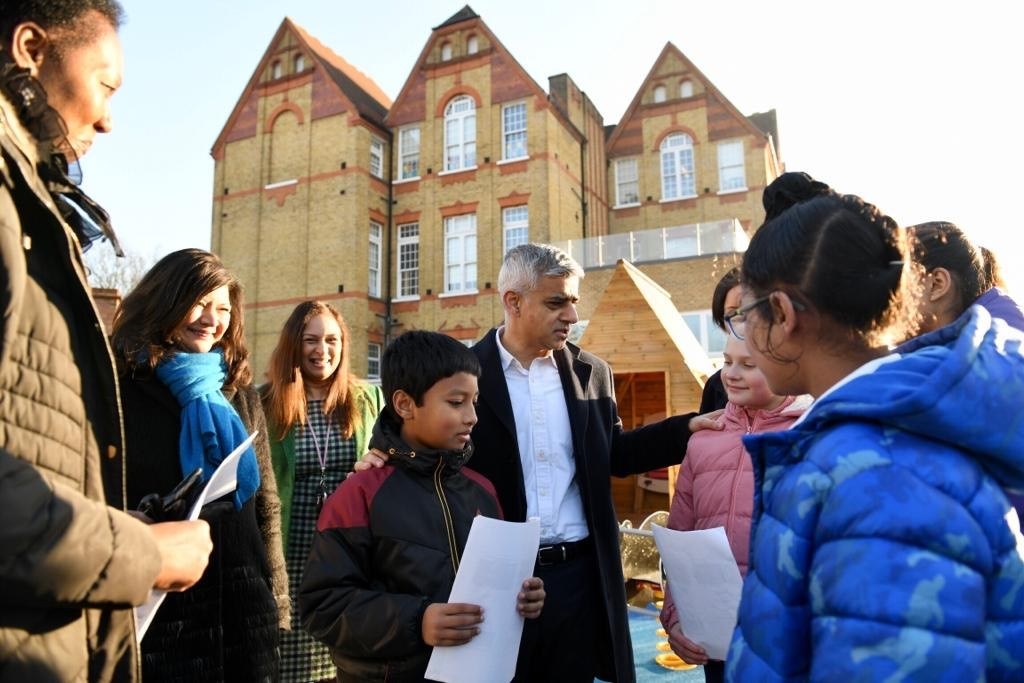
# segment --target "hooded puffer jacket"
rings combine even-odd
[[[787,431],[744,437],[755,471],[755,499],[749,572],[744,583],[738,622],[726,663],[728,681],[866,680],[877,681],[1024,681],[1024,543],[1016,516],[1002,490],[1024,485],[1024,337],[977,305],[956,323],[921,338],[918,351],[885,359],[854,374],[821,396],[804,418]]]
[[[421,638],[421,616],[430,603],[447,601],[474,516],[502,517],[495,490],[488,480],[464,466],[472,453],[471,445],[461,451],[413,451],[400,439],[398,426],[385,410],[378,419],[369,445],[390,454],[387,466],[353,473],[326,500],[298,596],[302,624],[310,634],[330,647],[342,681],[422,681],[432,649]]]
[[[724,527],[735,559],[742,575],[747,573],[750,528],[753,505],[754,478],[750,458],[743,446],[741,437],[748,434],[788,429],[810,404],[810,396],[784,397],[780,405],[771,410],[757,410],[752,413],[729,401],[721,419],[723,430],[702,430],[692,435],[676,483],[668,523],[668,528],[686,531]],[[667,590],[661,617],[666,629],[670,629],[678,620],[671,592]]]

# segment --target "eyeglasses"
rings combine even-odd
[[[774,292],[768,292],[768,294],[740,307],[733,312],[725,316],[725,321],[731,334],[740,340],[744,340],[744,336],[737,331],[736,326],[745,323],[745,317],[747,313],[769,300]],[[789,297],[794,309],[798,311],[806,311],[807,307],[802,303],[791,296]]]

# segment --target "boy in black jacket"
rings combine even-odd
[[[388,403],[375,425],[370,446],[390,454],[387,466],[354,473],[326,500],[298,596],[303,627],[330,647],[341,680],[422,681],[432,647],[464,644],[475,636],[484,617],[480,606],[447,602],[472,521],[477,514],[501,518],[500,508],[491,482],[464,466],[473,452],[469,434],[476,421],[475,404],[480,367],[475,355],[459,342],[443,334],[413,330],[402,335],[388,346],[382,361],[382,384]],[[545,596],[540,578],[527,578],[518,597],[518,611],[526,618],[539,616]]]

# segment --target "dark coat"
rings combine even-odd
[[[274,592],[285,597],[281,609],[287,609],[287,584],[280,547],[279,506],[268,508],[263,499],[277,496],[269,459],[265,422],[257,393],[251,387],[225,392],[248,431],[261,431],[254,444],[261,473],[260,490],[237,511],[215,502],[217,512],[208,518],[214,549],[201,580],[186,592],[168,594],[142,642],[144,681],[170,681],[277,680],[278,663],[278,625],[289,613],[279,611]],[[122,398],[127,443],[131,449],[127,464],[128,505],[134,508],[146,493],[168,493],[183,477],[179,457],[180,405],[163,383],[146,371],[147,377],[123,377]],[[278,556],[281,572],[273,572],[268,557]],[[276,550],[272,547],[276,528]]]
[[[421,640],[422,615],[429,603],[447,602],[474,517],[478,514],[499,519],[501,515],[492,485],[465,465],[472,451],[411,451],[398,435],[399,427],[385,411],[378,419],[369,445],[390,454],[387,466],[354,473],[325,501],[298,597],[303,626],[313,636],[330,647],[340,673],[339,680],[422,681],[432,649]]]
[[[595,675],[611,680],[632,681],[635,677],[626,611],[626,602],[619,547],[619,529],[611,498],[610,476],[624,476],[681,463],[689,436],[688,422],[693,415],[678,416],[629,432],[623,431],[614,398],[614,380],[611,368],[601,359],[570,344],[554,355],[562,381],[572,433],[577,481],[594,548],[603,592],[593,599],[605,611],[607,628],[604,639],[595,648],[602,660],[593,663]],[[478,422],[471,435],[476,449],[472,467],[493,482],[506,519],[510,521],[526,521],[526,497],[513,413],[493,329],[473,349],[483,365],[479,383]]]
[[[123,444],[115,369],[101,321],[92,301],[77,240],[55,205],[50,186],[39,175],[50,149],[37,143],[18,121],[13,105],[0,93],[0,515],[0,681],[137,681],[138,665],[131,605],[143,603],[160,569],[159,550],[149,529],[123,512]]]

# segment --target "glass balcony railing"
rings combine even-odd
[[[718,221],[684,225],[557,242],[553,245],[569,253],[585,269],[613,266],[619,259],[626,259],[633,263],[653,262],[671,259],[726,253],[745,252],[750,241],[737,219]]]

